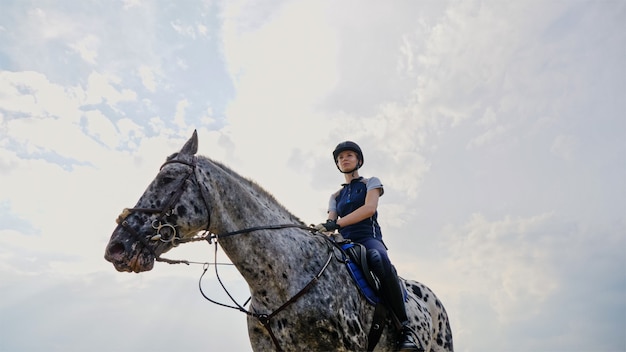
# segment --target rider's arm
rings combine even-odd
[[[343,227],[357,223],[374,215],[377,209],[379,199],[382,192],[382,188],[376,188],[370,190],[367,192],[364,205],[358,208],[351,213],[337,220],[337,224],[341,227]],[[332,212],[329,212],[329,219],[334,220],[338,218],[336,212],[333,214],[335,218],[330,218]]]

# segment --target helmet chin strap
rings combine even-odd
[[[359,162],[355,168],[349,171],[342,171],[339,167],[338,163],[337,166],[337,167],[341,173],[346,174],[352,174],[360,169],[360,168],[362,164],[359,160]]]

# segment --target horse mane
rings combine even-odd
[[[280,210],[288,214],[299,223],[304,225],[303,221],[292,213],[277,200],[272,194],[262,187],[256,182],[248,178],[241,175],[230,168],[223,163],[214,160],[205,156],[198,155],[197,157],[199,162],[202,163],[212,164],[217,167],[223,171],[228,175],[233,178],[247,185],[259,194],[265,197],[275,204]]]

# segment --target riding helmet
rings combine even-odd
[[[337,163],[337,159],[340,153],[344,151],[349,150],[355,152],[360,162],[357,168],[361,167],[364,163],[364,159],[363,154],[361,149],[355,142],[349,141],[345,141],[338,144],[333,152],[333,158],[335,163]]]

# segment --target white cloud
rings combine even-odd
[[[74,22],[69,20],[66,16],[56,11],[47,9],[45,10],[40,7],[29,9],[29,14],[28,18],[32,20],[31,24],[35,25],[34,29],[39,32],[41,38],[47,40],[65,37],[70,33],[75,32]]]
[[[137,99],[137,95],[133,90],[125,88],[119,89],[115,87],[121,85],[121,78],[112,74],[103,74],[95,71],[90,74],[88,79],[87,96],[86,104],[97,104],[105,102],[112,107],[115,107],[118,103],[128,101],[133,101]]]
[[[200,116],[200,121],[203,126],[209,126],[216,122],[217,121],[214,117],[214,112],[210,105],[206,110],[204,115]]]
[[[497,116],[494,111],[492,107],[488,107],[485,112],[482,118],[476,122],[480,125],[488,126],[492,125],[497,122]]]
[[[299,106],[307,106],[321,98],[324,91],[331,87],[334,82],[335,70],[334,61],[336,46],[332,28],[328,24],[318,21],[328,9],[322,3],[301,2],[285,4],[271,18],[272,20],[255,32],[239,32],[236,26],[227,21],[224,26],[225,38],[225,53],[231,75],[237,78],[238,102],[252,104],[251,110],[259,107],[270,108],[270,112],[281,112],[280,116]],[[289,116],[289,120],[295,120],[296,116]],[[237,15],[245,17],[245,13]]]
[[[178,20],[170,23],[171,27],[179,34],[194,39],[198,36],[206,36],[208,29],[207,27],[201,24],[183,24]]]
[[[141,65],[138,70],[138,73],[145,88],[149,90],[151,92],[155,92],[157,87],[155,76],[155,73],[153,69],[145,65]]]
[[[66,87],[52,83],[41,73],[29,71],[19,72],[0,71],[0,105],[4,111],[8,111],[21,117],[25,117],[43,118],[53,116],[75,123],[80,119],[80,111],[76,108],[84,98],[84,94],[79,88],[73,87]]]
[[[494,140],[503,136],[507,131],[507,127],[500,125],[495,126],[486,131],[482,134],[476,137],[469,141],[467,148],[472,148],[481,146],[494,141]]]
[[[119,131],[126,140],[132,135],[139,137],[143,137],[143,132],[142,127],[135,122],[129,118],[119,119],[116,124]]]
[[[74,50],[80,55],[83,60],[91,64],[96,64],[96,59],[98,55],[99,40],[96,36],[92,35],[87,35],[79,40],[74,44],[70,44],[70,48]]]
[[[110,147],[116,147],[118,143],[112,121],[103,112],[91,108],[87,111],[82,111],[83,104],[95,104],[104,99],[111,105],[134,98],[134,93],[124,89],[120,92],[107,82],[110,79],[119,81],[119,79],[110,78],[94,73],[90,77],[90,84],[86,92],[77,87],[52,84],[43,74],[32,72],[18,72],[14,73],[3,71],[0,74],[3,78],[0,84],[4,99],[0,100],[2,108],[11,115],[4,123],[7,135],[28,154],[32,157],[45,158],[55,155],[70,160],[57,162],[87,162],[95,155],[101,155],[101,149],[94,140],[83,133],[80,126],[84,120],[89,134]]]
[[[8,173],[18,165],[20,159],[17,155],[15,151],[7,149],[8,147],[8,139],[4,139],[1,141],[0,154],[0,173],[5,174],[3,173]]]
[[[176,112],[174,118],[174,123],[180,128],[184,128],[186,127],[185,118],[185,110],[189,105],[189,101],[186,99],[185,99],[178,101],[178,102],[176,106]]]
[[[102,112],[95,110],[97,111],[88,111],[84,113],[86,124],[87,134],[98,139],[101,142],[109,148],[113,149],[120,145],[119,134],[115,126],[110,119],[105,116]]]
[[[140,6],[142,2],[141,0],[122,0],[124,9],[129,9],[135,7]]]
[[[468,276],[467,280],[482,288],[484,294],[488,297],[501,322],[506,323],[516,319],[525,320],[538,313],[528,306],[529,301],[539,304],[552,294],[557,286],[554,268],[550,267],[548,254],[549,248],[541,249],[528,243],[534,241],[540,241],[541,231],[552,214],[542,214],[527,218],[514,219],[508,216],[501,220],[489,222],[482,214],[474,214],[468,222],[460,229],[449,228],[445,230],[451,256],[455,263],[456,271]]]
[[[184,59],[180,58],[178,58],[176,62],[177,66],[181,68],[183,70],[188,70],[190,66],[187,63]]]
[[[202,36],[206,36],[207,35],[209,30],[207,26],[200,24],[199,23],[196,27],[196,31]]]
[[[434,269],[430,276],[445,275],[448,279],[435,281],[439,286],[439,297],[446,304],[445,297],[449,298],[446,307],[451,317],[457,343],[472,340],[472,335],[483,334],[489,330],[499,337],[510,327],[515,327],[517,323],[537,320],[541,315],[541,307],[555,292],[559,286],[557,273],[549,257],[554,248],[542,248],[531,243],[541,242],[542,230],[550,220],[551,214],[543,214],[526,218],[512,218],[508,216],[502,219],[490,221],[480,214],[474,214],[463,226],[447,225],[442,234],[446,241],[440,262],[443,266]],[[511,348],[506,341],[499,339],[475,344],[480,349],[504,349]]]

